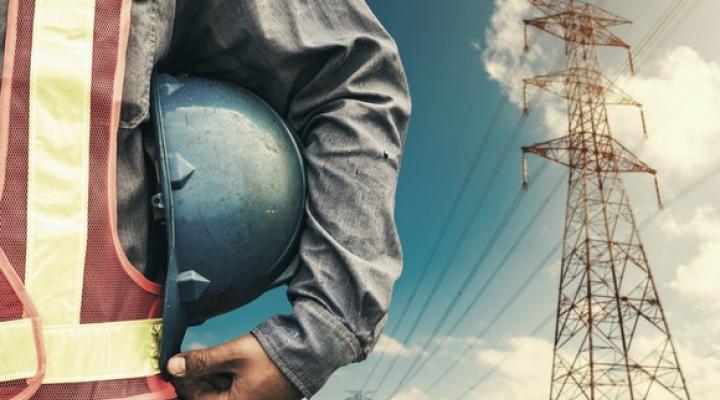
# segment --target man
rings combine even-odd
[[[395,45],[363,0],[272,1],[264,0],[133,0],[117,150],[117,195],[118,229],[123,248],[132,264],[150,278],[161,275],[148,264],[149,193],[141,130],[147,128],[150,78],[153,67],[169,73],[183,73],[236,83],[260,95],[283,116],[303,142],[308,189],[305,225],[300,247],[300,263],[288,280],[288,297],[293,305],[293,314],[270,318],[248,334],[221,346],[179,354],[167,363],[178,395],[184,399],[287,400],[313,396],[337,368],[368,357],[384,325],[394,283],[401,270],[401,251],[393,217],[396,182],[410,109],[408,88]],[[8,0],[0,0],[0,9],[5,12]]]

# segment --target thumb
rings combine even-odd
[[[197,377],[218,372],[221,367],[229,358],[230,352],[222,345],[205,349],[201,349],[179,354],[174,356],[168,361],[167,368],[168,372],[175,377],[181,378],[188,377]]]

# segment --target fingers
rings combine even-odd
[[[211,348],[182,353],[170,359],[167,366],[168,372],[174,376],[173,383],[180,398],[184,400],[299,400],[302,396],[271,360],[254,336],[248,334],[231,342]]]
[[[233,378],[233,366],[237,361],[237,354],[234,344],[230,342],[222,345],[205,349],[201,349],[179,354],[169,360],[167,366],[168,372],[174,377],[173,383],[180,398],[184,400],[228,400]]]
[[[186,367],[186,361],[184,356],[177,355],[173,357],[168,361],[167,369],[170,374],[176,377],[182,377],[185,375]]]
[[[171,358],[168,362],[167,368],[169,373],[175,377],[182,378],[186,378],[201,377],[205,375],[222,372],[227,372],[227,363],[232,362],[234,358],[232,348],[227,344],[226,344],[205,349],[201,349],[179,354]]]

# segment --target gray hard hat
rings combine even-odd
[[[194,77],[157,74],[153,77],[152,108],[155,137],[155,154],[161,190],[152,199],[165,235],[163,242],[166,271],[160,366],[164,369],[170,357],[179,352],[187,327],[237,308],[255,299],[274,284],[296,255],[303,214],[305,187],[302,157],[292,133],[275,111],[257,96],[233,84]]]

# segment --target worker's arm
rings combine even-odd
[[[305,229],[301,239],[299,269],[289,283],[288,296],[293,305],[293,314],[273,317],[251,332],[272,361],[304,396],[309,397],[318,391],[337,368],[366,358],[376,342],[384,324],[393,286],[401,271],[401,251],[394,219],[395,191],[410,109],[408,87],[395,44],[362,0],[269,1],[265,0],[220,0],[204,1],[180,0],[178,4],[175,34],[167,62],[185,66],[189,73],[236,82],[258,93],[283,115],[302,140],[307,176],[308,192]]]

